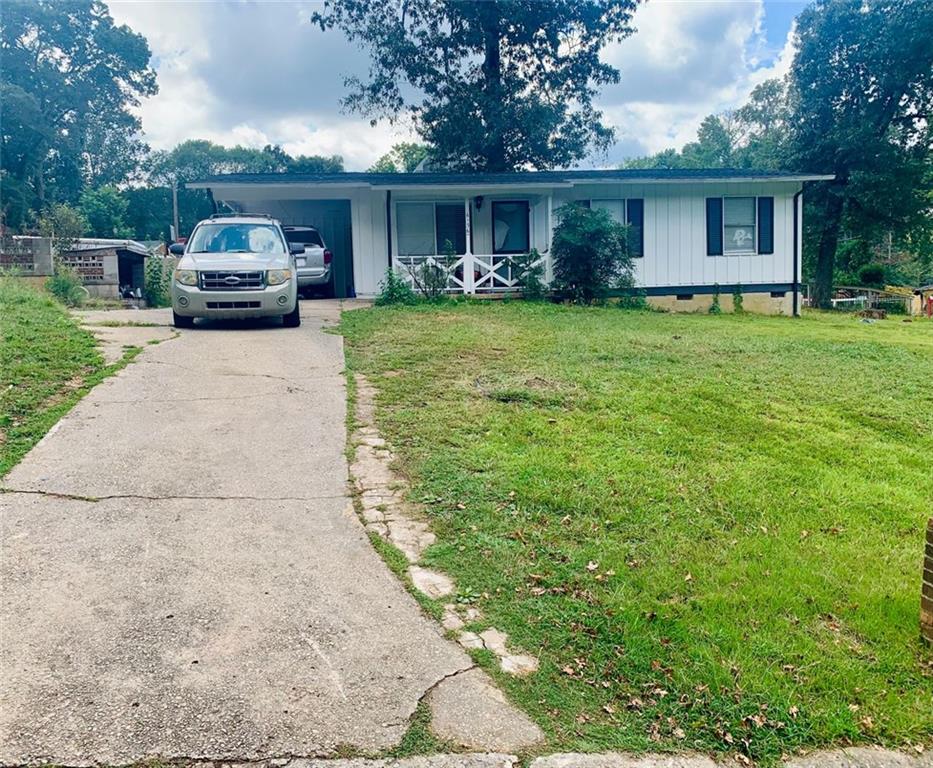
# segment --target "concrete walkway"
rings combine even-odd
[[[133,364],[95,388],[3,481],[0,631],[0,763],[125,764],[148,757],[232,760],[333,755],[341,747],[373,752],[398,744],[419,701],[437,684],[472,666],[469,657],[440,634],[374,552],[348,501],[342,339],[321,330],[338,319],[336,303],[304,304],[301,329],[252,324],[198,327],[144,350]],[[84,322],[168,322],[167,312],[87,314]]]

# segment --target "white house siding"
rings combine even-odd
[[[797,181],[717,182],[622,182],[545,186],[466,188],[396,189],[391,191],[392,225],[392,253],[398,255],[395,206],[402,201],[470,201],[473,254],[492,253],[492,202],[498,200],[529,200],[531,246],[546,254],[550,249],[550,230],[560,206],[572,200],[625,199],[644,199],[644,256],[636,261],[636,285],[657,292],[667,287],[671,303],[675,294],[708,294],[712,285],[724,286],[724,294],[739,284],[748,295],[761,285],[762,299],[773,311],[789,312],[790,301],[768,304],[768,286],[788,286],[793,280],[793,197],[802,187]],[[354,286],[358,296],[374,296],[389,264],[386,218],[386,190],[363,184],[217,184],[212,190],[217,201],[228,201],[244,211],[270,213],[286,223],[308,223],[309,201],[343,199],[350,200]],[[765,255],[706,255],[706,197],[774,197],[774,253]],[[478,211],[474,201],[479,194],[484,200]]]
[[[607,184],[581,185],[554,193],[554,208],[573,200],[640,198],[644,200],[644,256],[636,261],[636,284],[641,287],[682,287],[738,284],[751,289],[753,285],[788,284],[793,281],[793,198],[801,185],[790,182],[753,183],[651,184]],[[708,256],[706,252],[706,197],[774,197],[774,253],[765,255],[732,255]]]

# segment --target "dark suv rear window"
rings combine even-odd
[[[286,239],[291,243],[298,243],[315,246],[323,247],[323,241],[318,231],[311,229],[305,229],[301,230],[285,230]]]

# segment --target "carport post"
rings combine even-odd
[[[475,294],[474,277],[474,268],[472,235],[471,220],[471,199],[467,196],[464,200],[465,228],[465,242],[466,246],[463,258],[463,290],[465,294]]]

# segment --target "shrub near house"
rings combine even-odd
[[[553,288],[556,294],[575,303],[589,304],[606,298],[611,291],[631,287],[633,283],[633,267],[628,245],[626,227],[612,219],[606,209],[594,209],[575,204],[568,204],[557,211],[561,221],[555,229],[552,244],[552,253],[554,261],[554,279]]]

